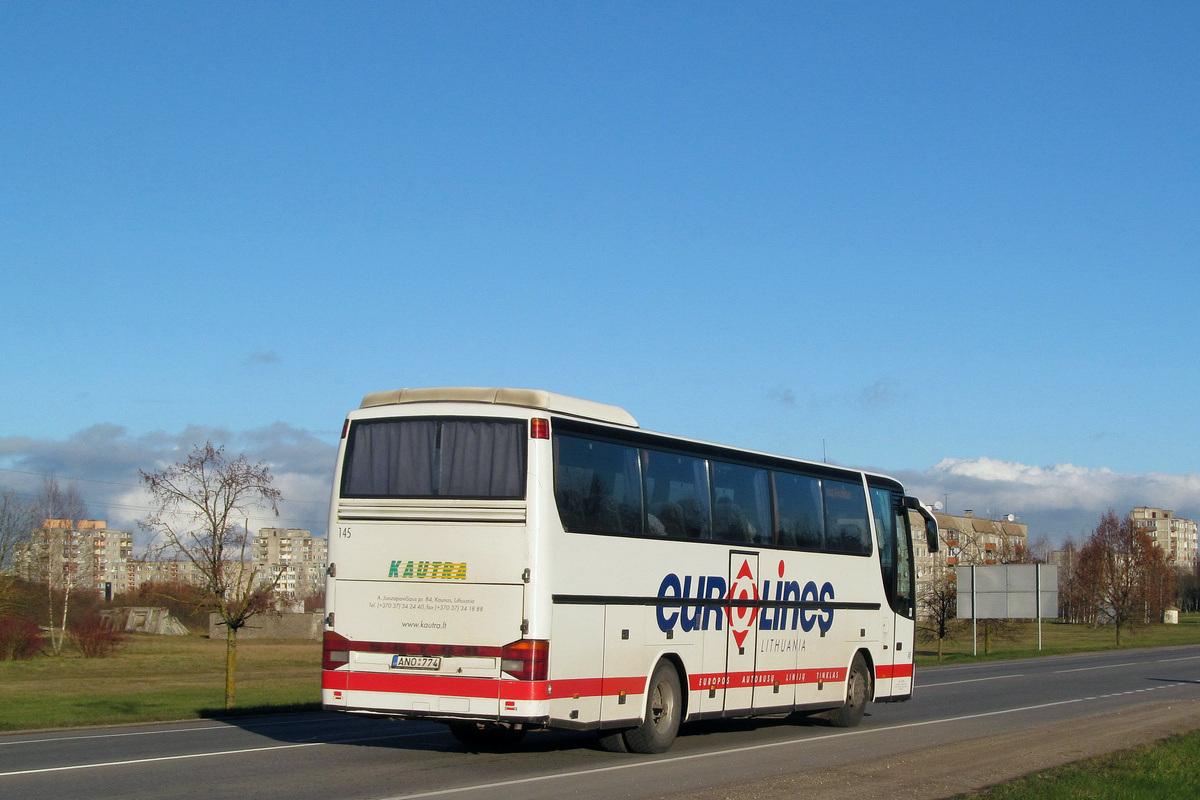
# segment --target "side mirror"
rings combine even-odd
[[[925,536],[929,553],[937,552],[939,548],[938,526],[935,517],[915,497],[905,496],[902,501],[905,508],[917,511],[925,521]]]

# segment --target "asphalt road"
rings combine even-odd
[[[1029,732],[1090,717],[1163,703],[1200,700],[1200,646],[1070,656],[918,670],[917,698],[906,704],[873,704],[859,729],[837,730],[819,721],[752,720],[687,726],[671,750],[661,756],[634,756],[601,752],[590,734],[530,733],[518,753],[467,753],[441,725],[323,714],[247,718],[236,722],[199,721],[0,736],[0,798],[253,798],[289,800],[451,798],[470,800],[563,798],[653,798],[680,792],[754,785],[802,772],[867,764],[920,751],[930,754],[968,740]]]

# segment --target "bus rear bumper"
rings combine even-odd
[[[499,699],[497,691],[490,692],[490,696],[479,696],[475,694],[437,694],[363,689],[354,687],[353,673],[334,673],[335,680],[326,680],[322,692],[322,704],[325,709],[384,715],[394,717],[457,720],[473,720],[518,723],[543,724],[550,719],[549,701]],[[493,691],[502,682],[492,681]]]
[[[383,710],[375,708],[359,708],[343,706],[325,706],[323,710],[334,712],[365,716],[382,717],[391,719],[440,722],[438,723],[465,722],[500,723],[529,730],[549,729],[551,720],[548,716],[536,717],[526,717],[506,716],[499,719],[495,717],[460,715],[438,712],[413,710],[408,711]]]

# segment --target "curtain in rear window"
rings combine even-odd
[[[522,499],[525,493],[526,423],[520,420],[468,419],[404,419],[359,420],[351,424],[344,463],[341,496],[351,498],[459,498]]]

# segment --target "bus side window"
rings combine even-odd
[[[775,472],[774,478],[779,519],[777,545],[784,547],[796,547],[808,550],[821,550],[824,546],[824,523],[823,519],[820,481],[816,478],[790,473]]]
[[[862,487],[858,485],[825,479],[822,483],[825,507],[826,549],[832,552],[855,554],[868,554],[872,552],[866,500]]]
[[[707,462],[699,458],[644,449],[643,458],[647,494],[646,513],[646,535],[674,538],[711,539],[711,527]]]
[[[555,464],[555,495],[560,517],[565,529],[570,531],[635,535],[641,532],[641,487],[636,449],[623,445],[556,435],[554,442]]]
[[[762,544],[771,542],[770,509],[770,488],[767,471],[741,465],[713,462],[714,522],[714,536],[717,540],[741,544]]]

